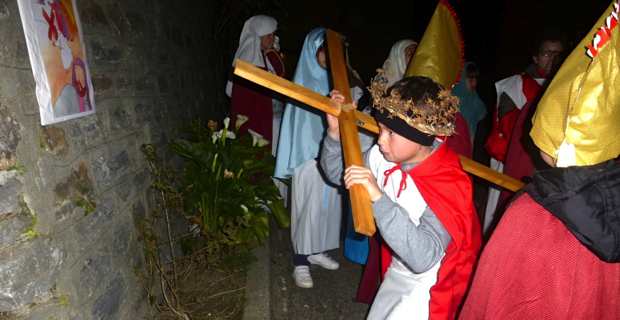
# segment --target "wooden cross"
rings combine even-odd
[[[240,77],[270,89],[307,105],[338,117],[340,125],[341,140],[345,163],[345,167],[352,165],[364,165],[362,157],[357,127],[361,127],[373,133],[378,133],[379,129],[374,119],[369,115],[359,111],[352,105],[350,90],[342,43],[342,36],[331,30],[327,30],[327,47],[329,55],[330,69],[332,75],[333,87],[344,95],[345,103],[340,107],[330,99],[311,90],[261,69],[247,62],[240,60],[236,60],[234,74]],[[359,233],[371,236],[376,232],[369,195],[362,185],[355,185],[349,190],[355,230]],[[523,187],[523,182],[491,169],[464,156],[459,156],[462,166],[465,171],[511,191],[517,191]]]

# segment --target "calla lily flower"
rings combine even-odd
[[[238,130],[243,124],[249,120],[250,119],[246,116],[241,114],[238,114],[236,118],[235,127]]]

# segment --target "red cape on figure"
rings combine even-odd
[[[436,215],[451,236],[451,241],[446,249],[446,253],[441,263],[436,284],[430,290],[431,297],[429,313],[429,319],[454,319],[462,302],[473,273],[473,269],[481,244],[481,236],[480,225],[472,202],[472,185],[469,176],[463,171],[459,160],[456,154],[443,144],[425,160],[408,172],[414,181],[424,200]],[[387,271],[391,257],[388,249],[385,245],[382,249],[382,272]]]

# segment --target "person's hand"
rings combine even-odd
[[[363,185],[366,189],[370,197],[371,201],[375,202],[383,195],[377,184],[376,180],[371,171],[367,168],[359,166],[353,165],[348,167],[345,171],[344,178],[345,185],[348,190],[354,185],[359,184]]]
[[[328,127],[327,132],[330,137],[335,140],[340,140],[339,131],[339,122],[337,117],[330,114],[326,112],[326,116]],[[339,107],[344,103],[345,99],[343,95],[337,90],[332,90],[330,93],[331,100],[335,102]]]

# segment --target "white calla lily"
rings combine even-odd
[[[236,118],[235,127],[238,130],[243,124],[249,120],[250,119],[246,116],[241,114],[238,114]]]
[[[256,146],[259,142],[260,138],[261,139],[265,140],[264,139],[262,135],[250,129],[248,129],[248,132],[251,134],[252,138],[252,146]]]
[[[219,139],[221,138],[224,132],[224,131],[226,132],[226,136],[225,137],[229,139],[235,139],[236,137],[235,133],[231,131],[226,131],[224,130],[226,129],[222,129],[218,131],[213,133],[211,139],[212,137],[212,142],[214,143]]]
[[[228,117],[227,117],[223,120],[224,126],[224,127],[226,130],[229,126],[230,122],[230,118]]]
[[[259,147],[263,147],[270,144],[270,141],[267,140],[263,138],[259,138],[257,142],[257,146]]]

